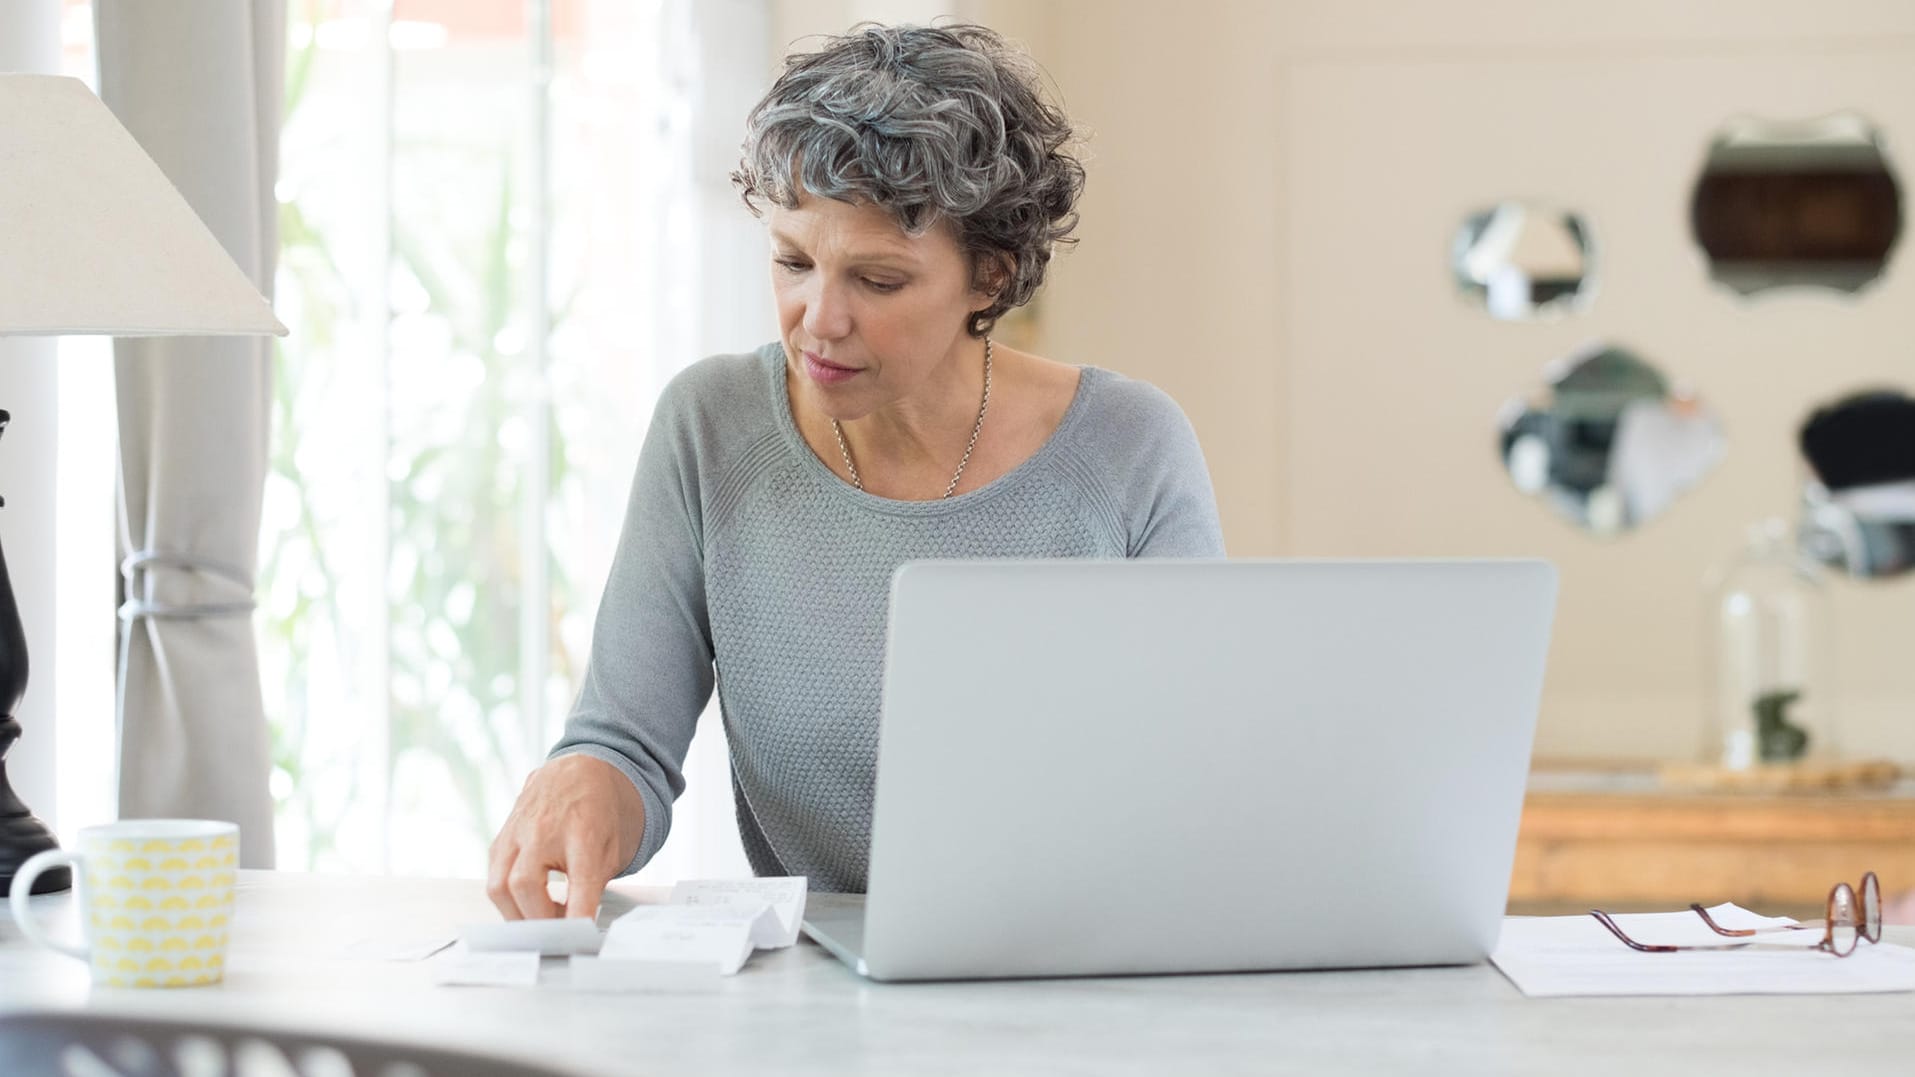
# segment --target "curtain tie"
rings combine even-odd
[[[193,555],[160,552],[148,549],[137,552],[125,558],[121,566],[128,595],[135,594],[140,590],[138,574],[154,567],[200,572],[226,580],[239,586],[250,596],[254,585],[250,575],[237,568],[218,561]],[[185,620],[227,616],[251,615],[257,603],[249,597],[242,601],[177,605],[130,597],[119,609],[119,618],[128,623],[145,618],[165,620]]]

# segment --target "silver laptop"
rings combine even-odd
[[[881,981],[1457,964],[1482,960],[1495,944],[1504,910],[1553,615],[1556,572],[1544,561],[1238,561],[925,562],[902,566],[893,581],[868,886],[864,898],[812,897],[804,931],[862,974]]]

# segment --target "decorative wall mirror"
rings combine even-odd
[[[1718,421],[1691,392],[1674,390],[1655,366],[1620,347],[1596,343],[1551,364],[1545,372],[1546,384],[1529,400],[1515,400],[1505,407],[1500,423],[1500,455],[1517,489],[1542,500],[1559,515],[1594,535],[1608,536],[1634,529],[1660,514],[1715,466],[1726,445]]]
[[[1594,256],[1588,228],[1579,215],[1515,201],[1506,201],[1468,216],[1459,228],[1452,245],[1451,267],[1460,291],[1498,320],[1530,320],[1586,307],[1594,293]]]
[[[1877,390],[1852,394],[1813,411],[1800,427],[1799,446],[1814,478],[1805,484],[1802,546],[1814,559],[1862,578],[1896,577],[1915,569],[1915,399],[1897,390]]]
[[[1713,140],[1691,199],[1691,222],[1695,238],[1709,259],[1711,278],[1744,295],[1779,287],[1806,286],[1854,293],[1881,276],[1901,231],[1900,191],[1875,127],[1856,113],[1843,113],[1808,122],[1782,122],[1743,118],[1726,123]]]

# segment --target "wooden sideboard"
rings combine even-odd
[[[1876,871],[1890,900],[1915,888],[1915,780],[1872,791],[1795,793],[1701,792],[1666,788],[1654,767],[1539,765],[1531,776],[1519,836],[1509,903],[1512,914],[1560,914],[1600,907],[1624,910],[1680,909],[1692,902],[1732,901],[1765,913],[1819,917],[1830,886],[1844,880],[1854,883],[1866,869]]]

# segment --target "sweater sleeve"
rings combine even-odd
[[[1113,388],[1113,420],[1106,429],[1106,458],[1118,464],[1117,482],[1127,538],[1127,557],[1218,558],[1226,556],[1217,506],[1207,466],[1194,429],[1176,402],[1168,394],[1144,382],[1122,378]]]
[[[714,653],[705,591],[700,462],[692,394],[681,377],[662,394],[642,448],[620,537],[596,621],[581,691],[550,758],[581,752],[612,764],[633,782],[641,796],[645,814],[644,832],[637,854],[620,874],[635,872],[659,850],[669,832],[672,802],[684,789],[682,766],[698,719],[714,688]]]

